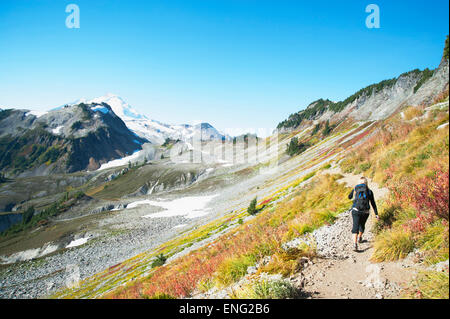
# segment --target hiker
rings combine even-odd
[[[352,214],[353,224],[352,233],[354,236],[354,250],[358,252],[358,242],[361,243],[363,242],[362,238],[365,228],[365,224],[369,216],[370,210],[369,201],[373,209],[376,217],[378,219],[378,214],[377,207],[375,202],[373,193],[368,187],[367,179],[365,177],[361,177],[360,182],[351,192],[347,198],[352,199],[355,193],[355,198],[353,202],[352,210]]]

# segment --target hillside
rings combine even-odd
[[[394,113],[401,108],[410,105],[429,105],[437,95],[441,93],[445,89],[448,84],[448,60],[443,57],[438,68],[434,70],[426,69],[422,71],[416,69],[402,74],[396,78],[382,81],[364,88],[342,101],[338,102],[333,102],[327,99],[320,99],[309,104],[306,109],[290,115],[289,118],[279,123],[277,127],[281,132],[292,130],[302,125],[310,125],[311,121],[323,122],[327,121],[338,124],[348,119],[356,120],[369,121],[384,119]]]
[[[448,298],[448,210],[449,118],[448,59],[444,57],[438,69],[431,73],[414,71],[357,93],[351,102],[341,104],[320,100],[298,115],[302,120],[285,126],[263,141],[249,135],[234,141],[204,141],[198,150],[169,139],[159,148],[165,152],[158,160],[132,162],[88,172],[30,178],[18,178],[0,183],[0,195],[6,197],[15,189],[31,186],[33,195],[15,200],[15,207],[25,213],[30,204],[40,209],[28,225],[18,224],[0,238],[0,280],[2,297],[103,298],[441,298]],[[349,241],[351,220],[348,194],[361,175],[369,177],[369,186],[375,193],[380,218],[377,222],[371,216],[361,252],[354,252]],[[55,185],[49,192],[38,196],[38,185]],[[173,151],[180,156],[180,161],[171,161],[164,156]],[[75,270],[64,268],[67,264],[76,265]],[[200,154],[201,162],[189,161]],[[233,153],[226,153],[226,147],[232,146]],[[67,278],[75,280],[67,287]]]
[[[156,270],[145,277],[104,296],[110,298],[184,297],[205,298],[284,298],[288,297],[313,298],[448,298],[448,90],[441,97],[444,102],[427,107],[409,107],[402,113],[396,114],[377,124],[353,156],[342,151],[330,164],[316,171],[316,175],[308,179],[300,178],[280,191],[260,199],[256,217],[246,217],[243,223],[218,239],[213,239],[200,249]],[[372,222],[361,254],[352,251],[348,238],[350,223],[346,195],[358,176],[338,174],[340,169],[349,172],[362,173],[374,179],[369,184],[375,191],[378,183],[387,188],[383,193],[376,191],[381,218],[379,222]],[[431,184],[435,200],[423,201],[424,192]],[[357,135],[347,141],[354,146],[361,137]],[[119,275],[122,271],[110,269],[107,276]],[[238,215],[231,215],[230,219],[246,216],[245,208]],[[168,248],[161,248],[160,252],[170,255]],[[323,158],[318,160],[319,165],[327,163]],[[387,136],[386,124],[392,134]],[[80,290],[74,290],[71,294],[77,295]],[[399,152],[399,147],[409,151]],[[298,156],[304,158],[308,151]],[[393,166],[385,165],[387,159]]]

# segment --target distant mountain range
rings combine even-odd
[[[0,112],[0,169],[12,176],[31,176],[80,171],[97,169],[102,163],[126,156],[141,148],[147,140],[138,136],[128,129],[124,122],[114,113],[108,104],[87,104],[82,103],[46,112],[39,112],[16,109],[8,109]]]
[[[0,170],[10,176],[30,176],[98,169],[101,165],[110,161],[128,156],[136,151],[141,150],[144,143],[150,143],[156,146],[164,144],[168,140],[185,142],[191,145],[193,138],[204,141],[228,139],[232,139],[226,135],[221,133],[208,123],[173,125],[165,124],[151,119],[135,110],[119,96],[112,94],[108,94],[91,100],[82,99],[47,111],[32,111],[24,109],[12,109],[0,110]]]
[[[141,114],[133,108],[122,98],[114,94],[108,93],[109,94],[89,100],[83,99],[78,100],[70,105],[82,103],[106,103],[110,105],[115,114],[121,118],[129,129],[139,136],[146,139],[153,144],[163,144],[167,138],[175,140],[189,141],[193,136],[202,140],[219,140],[224,138],[229,139],[229,137],[220,132],[208,123],[202,123],[195,125],[186,124],[174,125],[166,124],[156,120],[148,118],[146,115]]]
[[[7,176],[35,176],[98,169],[104,164],[116,159],[121,159],[143,149],[143,144],[158,147],[168,142],[184,144],[180,149],[191,151],[193,139],[199,139],[203,141],[232,140],[231,137],[220,132],[208,123],[174,125],[162,123],[138,112],[120,97],[114,94],[107,94],[90,100],[82,99],[46,112],[17,109],[0,109],[0,171]],[[280,132],[296,130],[301,126],[316,123],[329,129],[338,125],[348,119],[352,121],[376,121],[387,117],[407,105],[428,104],[449,86],[448,43],[438,69],[433,70],[414,70],[400,75],[399,77],[377,83],[362,89],[341,102],[334,102],[327,99],[320,99],[312,103],[305,109],[293,114],[279,124],[277,128]]]

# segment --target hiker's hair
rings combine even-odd
[[[361,182],[361,183],[365,184],[367,187],[368,183],[367,178],[363,176],[360,178]]]

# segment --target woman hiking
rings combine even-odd
[[[369,216],[370,210],[369,201],[373,209],[376,217],[378,220],[378,212],[373,193],[368,187],[367,179],[365,177],[361,177],[359,184],[355,186],[355,187],[348,196],[349,199],[352,199],[354,194],[355,196],[352,208],[352,214],[353,224],[352,233],[354,236],[354,251],[358,251],[358,242],[361,243],[363,242],[362,238],[365,228],[365,224]]]

